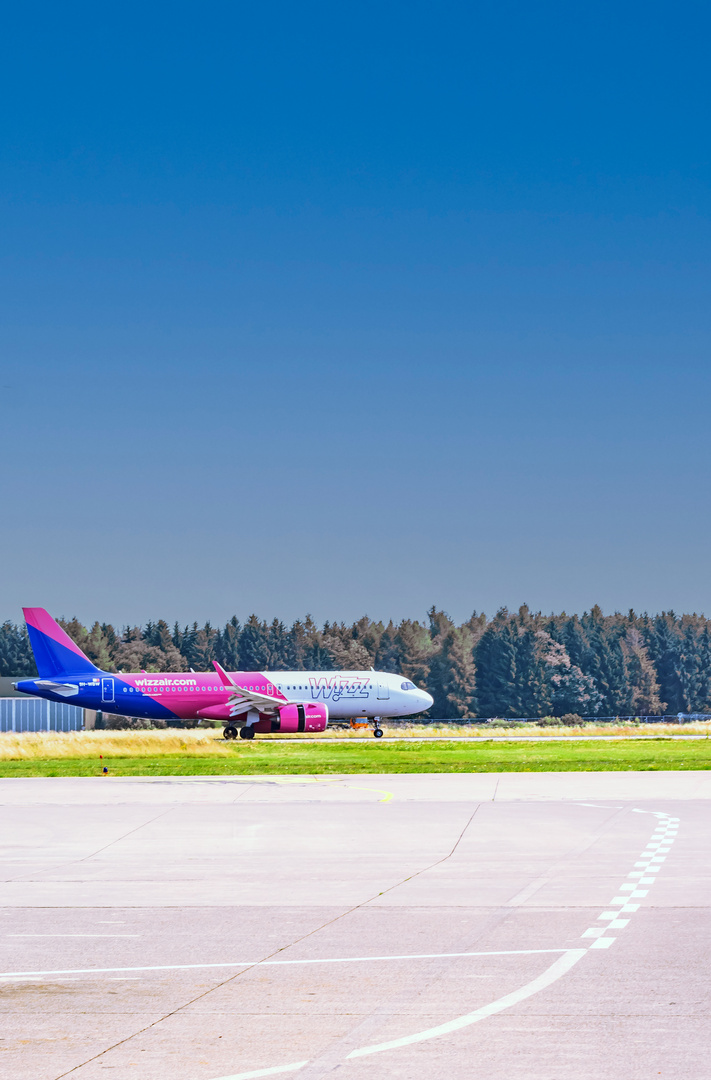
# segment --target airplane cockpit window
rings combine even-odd
[[[410,690],[416,688],[414,684],[410,681],[405,681],[401,683],[401,690]]]

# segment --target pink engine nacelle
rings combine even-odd
[[[328,723],[328,707],[324,704],[289,704],[278,709],[278,719],[272,721],[271,730],[277,730],[283,732],[324,731]]]

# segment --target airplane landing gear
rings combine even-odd
[[[223,734],[225,739],[228,740],[235,739],[237,736],[237,728],[231,725],[227,725],[224,730]]]
[[[379,738],[383,737],[384,732],[380,726],[380,717],[374,717],[374,728],[373,735],[375,738]]]
[[[239,731],[240,738],[245,739],[253,739],[255,736],[254,728],[248,725],[244,725]]]

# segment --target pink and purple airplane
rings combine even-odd
[[[19,692],[109,713],[156,720],[223,721],[225,739],[253,738],[256,732],[317,732],[325,730],[330,719],[372,719],[375,738],[383,735],[381,719],[413,715],[432,707],[433,697],[399,675],[374,671],[291,671],[227,672],[215,661],[215,673],[190,672],[123,674],[109,673],[96,667],[44,608],[23,608],[26,624],[40,677],[14,683]]]

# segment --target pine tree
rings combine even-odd
[[[380,637],[378,651],[375,658],[374,667],[379,671],[391,672],[397,674],[402,673],[402,663],[399,646],[397,640],[397,631],[391,620]]]
[[[268,630],[267,641],[269,656],[268,670],[287,670],[289,666],[289,659],[290,645],[289,634],[282,622],[276,618],[272,622]]]
[[[459,628],[452,627],[442,635],[438,635],[440,646],[431,659],[428,683],[434,702],[430,711],[432,715],[440,719],[452,719],[469,718],[476,715],[475,700],[475,667],[472,653],[473,635],[467,626]]]
[[[711,631],[709,622],[705,620],[701,633],[698,639],[698,673],[697,696],[692,706],[693,711],[708,713],[711,709]]]
[[[20,628],[9,621],[0,624],[0,676],[6,677],[27,678],[37,677],[37,671],[26,628],[23,624]]]
[[[296,620],[293,624],[288,633],[287,666],[287,670],[306,670],[305,659],[309,645],[309,637],[312,627],[316,628],[311,616],[307,616],[306,621]]]
[[[544,631],[536,629],[535,621],[531,620],[528,611],[522,609],[512,627],[515,658],[515,679],[513,699],[517,715],[527,717],[537,717],[549,714],[551,707],[548,682],[546,676],[545,649],[551,639]]]
[[[516,692],[517,671],[514,635],[507,609],[502,607],[483,633],[474,651],[478,706],[479,715],[485,717],[503,717],[520,715],[518,698]]]
[[[662,713],[662,703],[659,696],[659,687],[656,677],[656,672],[647,652],[642,634],[636,626],[631,625],[621,640],[621,645],[625,659],[626,669],[626,678],[629,689],[629,710],[631,715],[640,716],[658,715]]]
[[[697,703],[703,695],[702,688],[703,675],[700,664],[697,620],[693,617],[683,616],[681,622],[681,643],[679,661],[679,673],[682,695],[686,707],[684,711],[699,711]]]
[[[681,676],[681,635],[675,614],[671,610],[655,617],[653,621],[653,633],[649,643],[649,653],[656,669],[660,697],[663,703],[663,708],[671,713],[688,712],[688,702],[685,697]]]
[[[431,636],[426,627],[416,620],[404,620],[398,625],[394,640],[394,648],[399,658],[398,672],[419,686],[426,687],[428,683],[431,661],[434,653],[434,649]]]
[[[601,695],[603,715],[614,716],[627,714],[629,693],[625,673],[625,664],[620,642],[620,637],[624,631],[624,625],[618,625],[615,619],[605,619],[599,606],[595,605],[580,621],[590,647],[589,669],[582,669],[594,677],[597,691]]]
[[[268,629],[265,622],[261,622],[255,614],[249,617],[240,634],[239,647],[241,662],[245,671],[262,671],[268,669],[269,663]]]
[[[215,658],[226,671],[231,672],[241,671],[241,665],[239,651],[239,640],[241,629],[240,623],[235,615],[226,625],[222,632],[218,634],[215,646]]]

